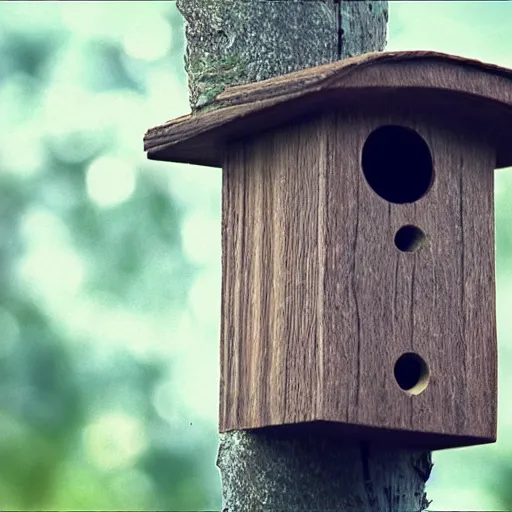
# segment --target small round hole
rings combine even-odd
[[[419,228],[415,226],[411,225],[407,225],[402,227],[397,231],[395,235],[394,242],[396,246],[400,251],[405,252],[413,252],[419,249],[423,244],[426,238],[424,232]]]
[[[428,366],[424,360],[418,355],[414,353],[404,353],[396,362],[394,368],[394,376],[400,388],[411,395],[417,395],[425,390],[429,382],[430,374]]]

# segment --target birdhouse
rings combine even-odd
[[[207,108],[148,130],[144,143],[149,158],[223,168],[222,215],[222,297],[220,430],[255,429],[288,425],[338,435],[432,449],[487,443],[496,441],[497,385],[493,187],[494,169],[512,165],[512,70],[435,52],[391,52],[365,55],[226,90]]]

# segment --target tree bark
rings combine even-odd
[[[280,432],[275,429],[263,432],[232,431],[221,435],[220,446],[217,464],[221,472],[222,482],[223,512],[418,512],[424,510],[428,504],[424,488],[432,467],[430,452],[407,450],[354,441],[322,437],[304,433],[290,433],[287,428]]]
[[[221,434],[217,464],[221,472],[223,512],[404,512],[423,511],[428,505],[424,488],[432,467],[430,452],[409,450],[346,439],[316,436],[285,429],[269,431],[237,431]],[[387,1],[293,0],[178,0],[177,4],[186,21],[187,46],[185,63],[188,76],[191,111],[199,111],[209,104],[227,86],[253,82],[305,68],[372,51],[384,50],[387,32]]]
[[[337,0],[178,0],[177,4],[186,21],[187,49],[185,59],[185,65],[189,81],[190,104],[193,111],[206,105],[227,86],[258,81],[313,66],[372,51],[380,51],[385,47],[388,15],[387,1],[349,1],[341,3]]]

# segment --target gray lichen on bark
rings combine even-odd
[[[386,40],[387,2],[378,1],[356,2],[342,2],[326,0],[178,0],[177,5],[185,19],[187,44],[185,67],[188,75],[190,104],[193,111],[207,105],[226,87],[237,84],[251,83],[298,70],[366,52],[383,50]]]
[[[380,51],[384,49],[387,37],[388,5],[387,1],[342,1],[339,4],[339,19],[340,49],[339,58],[345,58],[359,55],[368,52]]]

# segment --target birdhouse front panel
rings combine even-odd
[[[322,419],[390,429],[401,432],[414,443],[432,447],[453,446],[494,440],[496,433],[496,331],[495,320],[493,182],[496,157],[495,150],[484,135],[418,110],[416,114],[396,108],[393,113],[361,113],[356,116],[345,113],[331,117],[333,125],[326,133],[329,154],[325,192],[325,265],[323,351],[323,393]]]
[[[495,437],[496,407],[496,356],[494,292],[493,179],[496,152],[485,137],[455,124],[395,107],[393,115],[374,109],[324,114],[229,146],[224,167],[223,241],[223,298],[221,430],[324,421],[339,431],[380,438],[387,430],[409,442],[432,447],[454,446],[488,441]]]

